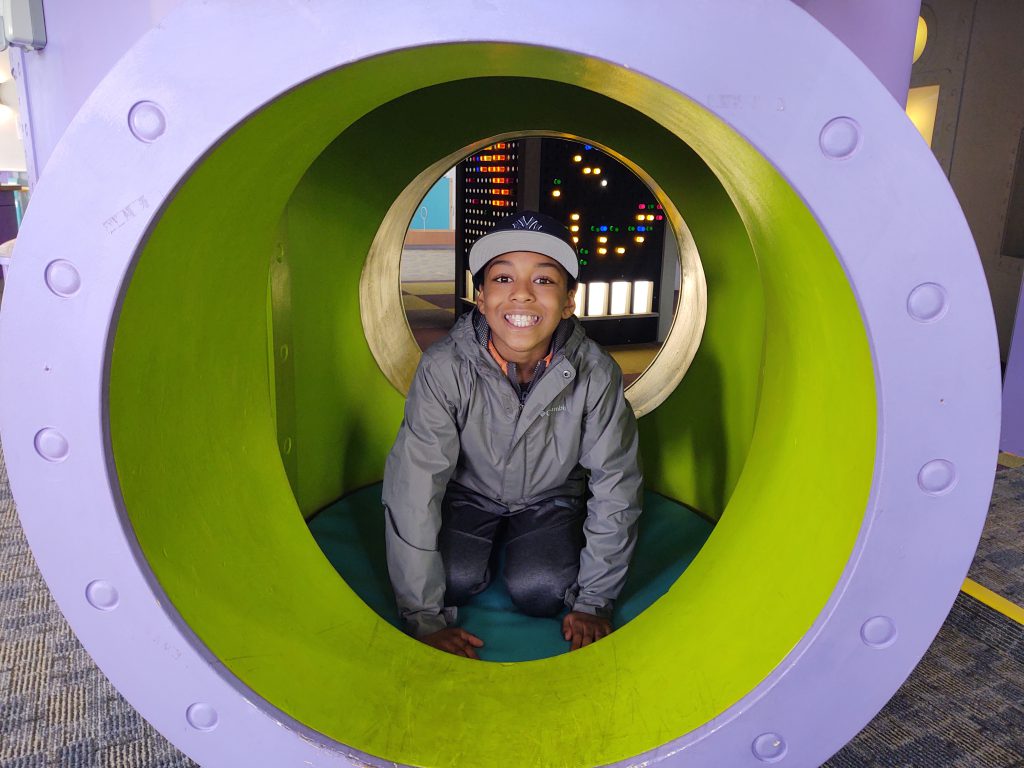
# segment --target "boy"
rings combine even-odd
[[[492,552],[500,535],[506,540],[504,579],[516,608],[532,616],[554,616],[568,606],[561,632],[574,650],[610,634],[612,605],[624,583],[635,541],[642,491],[635,418],[623,394],[621,371],[609,355],[587,337],[574,315],[578,260],[570,235],[560,223],[542,214],[526,211],[505,219],[472,246],[469,261],[478,292],[475,311],[459,319],[447,338],[425,351],[410,388],[404,420],[386,465],[383,490],[388,566],[401,616],[412,634],[432,647],[476,659],[483,640],[454,625],[457,608],[490,584]]]

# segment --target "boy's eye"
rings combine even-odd
[[[553,282],[551,279],[545,276],[540,276],[535,278],[535,282],[541,284],[552,284]]]
[[[494,282],[503,283],[511,282],[512,278],[507,275],[497,275],[493,277]]]

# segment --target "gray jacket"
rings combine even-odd
[[[515,511],[557,494],[583,496],[589,479],[590,492],[585,525],[586,544],[582,552],[573,610],[608,616],[623,585],[636,539],[636,522],[641,510],[642,484],[635,416],[623,394],[621,370],[606,352],[587,337],[575,317],[566,343],[532,386],[523,406],[512,386],[474,331],[473,313],[460,318],[450,335],[425,351],[410,388],[403,422],[386,464],[383,489],[388,567],[401,615],[412,633],[419,637],[446,627],[455,620],[455,609],[444,606],[445,574],[437,544],[441,521],[441,503],[450,479]]]

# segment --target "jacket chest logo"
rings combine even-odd
[[[561,404],[556,406],[553,406],[540,412],[538,415],[545,417],[557,412],[563,412],[568,410],[566,404]]]

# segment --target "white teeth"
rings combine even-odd
[[[506,314],[504,317],[508,322],[517,327],[523,328],[532,326],[538,323],[540,318],[534,315],[510,314]]]

